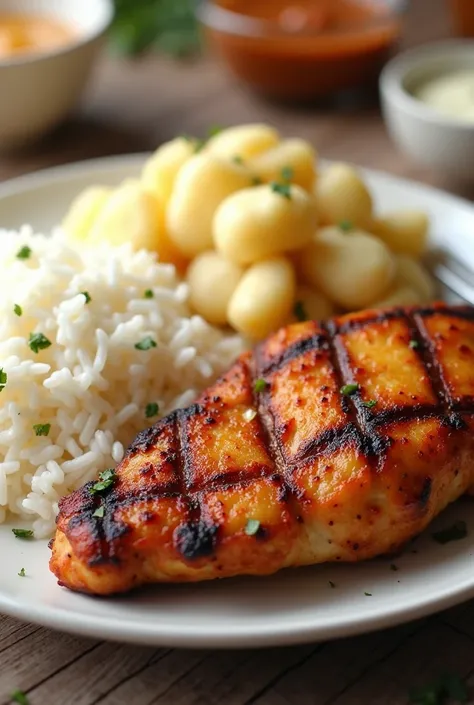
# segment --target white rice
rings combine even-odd
[[[160,416],[192,402],[198,392],[221,374],[244,347],[239,337],[227,335],[191,313],[187,305],[187,286],[178,280],[173,266],[157,263],[155,256],[143,250],[134,254],[128,244],[119,248],[104,244],[92,247],[70,245],[58,230],[50,236],[37,235],[27,226],[19,232],[0,231],[0,365],[8,377],[0,398],[0,524],[11,513],[32,520],[36,536],[42,537],[52,533],[60,497],[97,476],[98,472],[121,461],[126,446],[138,431],[155,422],[158,417],[146,419],[146,405],[157,402]],[[35,354],[28,345],[30,333],[43,333],[52,344]],[[147,350],[135,349],[135,345],[149,336],[157,345]],[[51,424],[48,436],[36,436],[34,424]],[[16,258],[20,247],[30,246],[32,255],[27,259]],[[22,307],[22,316],[14,314],[15,303]],[[154,298],[145,298],[144,291],[151,288]],[[82,292],[87,291],[92,299],[88,304]]]

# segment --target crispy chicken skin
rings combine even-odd
[[[245,574],[266,575],[282,568],[333,561],[357,561],[396,551],[426,527],[436,514],[474,485],[474,308],[438,305],[428,308],[373,310],[337,318],[327,323],[307,322],[285,327],[243,357],[191,407],[174,412],[137,436],[117,470],[117,482],[100,494],[90,494],[91,482],[61,501],[50,565],[60,584],[74,590],[104,595],[120,592],[151,582],[194,581]],[[351,395],[340,391],[347,384],[359,386]],[[102,501],[104,517],[92,516]],[[255,533],[248,532],[248,519],[257,520],[251,525]]]

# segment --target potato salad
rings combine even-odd
[[[420,304],[434,298],[433,282],[420,261],[426,245],[429,222],[426,213],[410,210],[376,214],[370,189],[354,166],[338,162],[320,170],[316,151],[308,141],[283,137],[270,125],[252,124],[214,131],[207,141],[182,135],[163,145],[146,161],[140,178],[127,180],[114,189],[99,185],[88,188],[76,197],[62,223],[69,238],[91,241],[103,240],[116,244],[131,242],[133,248],[154,251],[162,262],[172,263],[189,285],[189,299],[193,310],[214,325],[230,326],[251,340],[258,340],[290,321],[327,318],[334,314],[371,307]]]

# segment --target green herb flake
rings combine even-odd
[[[139,350],[144,351],[148,350],[157,346],[156,342],[149,336],[147,336],[135,345],[134,347]]]
[[[346,220],[342,220],[338,225],[339,229],[343,232],[345,233],[349,232],[354,229],[352,228],[354,227],[351,221]]]
[[[91,494],[97,494],[103,492],[114,484],[116,480],[116,475],[114,469],[108,469],[99,473],[99,480],[95,483],[88,489]]]
[[[98,518],[103,518],[104,516],[104,512],[105,510],[103,505],[101,505],[94,511],[92,516]]]
[[[33,530],[22,529],[18,529],[12,528],[12,532],[16,538],[23,539],[29,539],[33,538],[34,534]]]
[[[254,385],[254,389],[256,393],[260,393],[265,391],[268,385],[268,384],[265,379],[260,378],[255,381]]]
[[[287,165],[282,168],[281,173],[281,178],[286,181],[291,181],[294,177],[294,168],[290,166]]]
[[[5,372],[3,368],[0,368],[0,393],[5,388],[7,381],[8,376],[6,372]]]
[[[371,399],[372,400],[363,401],[362,404],[365,408],[372,408],[377,404],[377,400]]]
[[[195,153],[199,153],[205,147],[207,143],[206,139],[197,138],[194,140],[195,146],[195,150],[194,148]]]
[[[17,703],[20,705],[30,705],[30,702],[26,695],[21,691],[19,690],[15,690],[15,691],[11,693],[10,698],[12,702]]]
[[[218,125],[212,125],[208,130],[208,137],[210,138],[215,136],[222,132],[224,128],[222,126]]]
[[[232,159],[233,163],[237,164],[238,165],[243,165],[244,161],[242,157],[239,155],[235,155]]]
[[[350,396],[354,395],[358,390],[359,392],[360,387],[358,383],[352,383],[342,386],[340,389],[341,394],[345,396]]]
[[[451,702],[462,703],[467,703],[469,700],[469,694],[465,683],[462,678],[455,674],[444,674],[434,682],[426,685],[411,689],[409,693],[409,699],[410,703],[416,703],[419,705],[444,705],[449,698]]]
[[[364,592],[364,595],[367,596],[372,596],[372,593],[366,592]]]
[[[293,311],[295,317],[298,321],[303,322],[307,320],[308,320],[308,315],[305,309],[304,305],[302,301],[297,301],[294,306]]]
[[[328,582],[329,586],[333,589],[336,588],[336,584],[333,581],[329,580]]]
[[[260,528],[260,521],[253,519],[248,519],[245,529],[245,533],[249,536],[253,536],[256,535]]]
[[[29,340],[29,346],[32,351],[37,354],[41,350],[45,349],[51,346],[51,342],[44,334],[40,332],[41,333],[30,333]]]
[[[26,573],[25,568],[21,568],[18,574],[19,577],[26,577]]]
[[[291,188],[289,184],[276,182],[271,182],[270,185],[272,192],[276,193],[289,200],[291,200]]]
[[[390,566],[390,570],[394,572],[398,571],[399,569],[397,565],[395,564],[391,564]]]
[[[420,343],[416,340],[413,339],[409,341],[409,347],[412,349],[419,349],[420,345]]]
[[[91,302],[91,298],[90,294],[86,291],[81,291],[83,292],[79,292],[85,297],[85,304],[89,304],[90,300]]]
[[[437,542],[441,544],[445,544],[449,542],[464,539],[467,535],[467,527],[465,521],[460,521],[456,522],[451,526],[436,532],[432,533],[432,538]]]
[[[263,182],[261,178],[257,176],[255,176],[252,178],[251,185],[253,186],[257,186],[262,184]]]
[[[47,423],[48,424],[37,424],[33,425],[33,428],[36,436],[48,436],[51,428],[51,424]]]
[[[19,305],[14,303],[13,310],[15,314],[16,315],[20,317],[23,313],[22,307]]]
[[[154,298],[154,293],[152,289],[146,289],[144,293],[144,298],[146,299],[150,299]]]
[[[151,418],[158,415],[159,413],[159,406],[157,403],[153,402],[152,403],[148,403],[146,406],[145,413],[146,418]]]
[[[30,247],[25,245],[17,252],[16,257],[19,259],[27,259],[31,256],[32,252],[32,251]]]

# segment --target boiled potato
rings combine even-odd
[[[360,230],[354,230],[346,234],[337,227],[326,227],[317,232],[308,246],[300,252],[300,268],[306,282],[314,286],[336,304],[348,310],[362,309],[370,305],[382,297],[390,288],[394,280],[396,269],[395,259],[386,246],[376,238]]]
[[[263,185],[257,187],[244,189],[226,198],[217,209],[213,222],[213,233],[215,246],[225,257],[240,265],[247,265],[287,251],[298,249],[310,242],[317,223],[314,199],[299,186],[286,185],[283,192],[274,190],[271,186]]]
[[[401,285],[405,285],[411,288],[417,292],[421,301],[426,302],[432,301],[435,297],[435,287],[434,282],[426,269],[415,259],[406,255],[399,255],[396,257],[397,265],[397,280]]]
[[[62,226],[67,235],[80,240],[85,240],[89,235],[94,222],[105,205],[112,192],[110,188],[99,186],[91,186],[80,193],[73,201],[63,221]]]
[[[159,198],[163,205],[167,204],[172,192],[177,174],[181,168],[195,152],[196,145],[193,140],[182,137],[178,137],[160,146],[152,156],[146,161],[141,178],[143,187]]]
[[[243,275],[229,302],[227,317],[230,324],[240,333],[254,340],[262,339],[273,331],[285,324],[288,320],[294,304],[296,285],[294,270],[290,263],[284,257],[276,257],[252,265]]]
[[[237,157],[245,161],[273,147],[278,144],[280,138],[278,132],[273,128],[268,125],[262,124],[248,124],[227,128],[210,138],[206,145],[206,149],[214,154],[224,158],[231,159]]]
[[[215,212],[221,202],[236,191],[248,187],[252,180],[252,175],[245,166],[226,161],[207,153],[199,153],[187,161],[178,174],[173,192],[166,211],[166,224],[170,238],[184,255],[190,258],[213,247],[212,223]]]
[[[412,287],[401,284],[391,289],[382,299],[373,304],[373,308],[387,308],[397,306],[407,306],[416,305],[422,303],[422,300],[419,294]]]
[[[315,191],[318,208],[318,214],[322,223],[327,225],[345,222],[349,223],[356,227],[365,228],[370,224],[372,216],[372,197],[356,170],[350,165],[341,163],[332,165],[321,174],[316,182]]]
[[[209,251],[198,255],[190,265],[187,274],[187,279],[190,291],[189,300],[192,307],[195,311],[209,322],[215,324],[225,324],[227,320],[227,310],[229,302],[243,274],[243,270],[214,251]]]
[[[307,141],[295,138],[285,140],[273,148],[266,151],[249,162],[249,166],[261,180],[265,182],[287,180],[302,187],[308,191],[312,191],[315,180],[316,154],[314,149]]]
[[[371,227],[371,231],[385,242],[393,252],[410,255],[413,257],[419,257],[425,251],[428,234],[428,227],[429,223],[427,215],[420,211],[409,210],[405,211],[400,211],[389,214],[383,217],[374,219]]]
[[[299,285],[296,291],[295,302],[293,312],[292,321],[313,320],[325,320],[331,317],[335,311],[333,304],[322,294],[309,286]]]
[[[90,240],[95,242],[106,241],[114,245],[120,245],[130,241],[134,250],[143,248],[153,251],[157,250],[158,233],[160,228],[160,215],[158,201],[151,194],[144,190],[139,181],[130,180],[120,186],[113,192],[100,212],[91,230]]]

